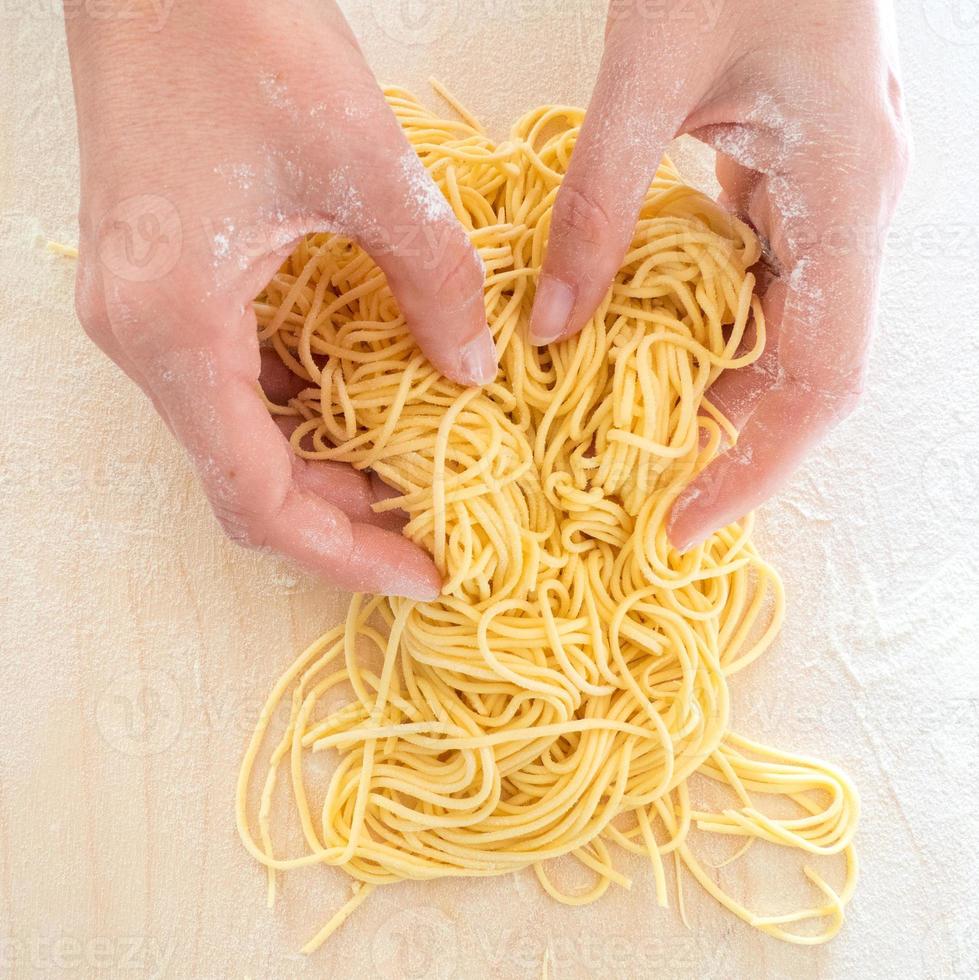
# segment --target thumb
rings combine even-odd
[[[665,149],[686,117],[686,82],[678,88],[674,77],[656,78],[657,57],[646,54],[640,59],[631,38],[626,49],[611,36],[605,50],[596,87],[553,209],[548,245],[537,288],[530,326],[531,342],[544,344],[563,339],[581,329],[602,302],[629,247],[641,205]]]

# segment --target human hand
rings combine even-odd
[[[562,339],[581,329],[603,299],[630,243],[640,205],[669,139],[686,132],[715,147],[723,202],[755,227],[764,240],[773,276],[762,298],[769,340],[765,355],[751,367],[723,374],[709,396],[740,430],[737,444],[712,462],[676,500],[669,528],[670,540],[683,551],[757,506],[777,491],[816,442],[854,407],[861,389],[874,318],[883,236],[903,183],[909,152],[887,8],[875,0],[825,0],[801,3],[756,0],[724,5],[710,30],[670,16],[670,8],[634,0],[612,0],[603,59],[594,94],[553,213],[549,243],[534,304],[530,335],[538,344]]]
[[[439,575],[429,556],[370,511],[375,495],[369,477],[343,465],[298,460],[259,395],[260,356],[252,300],[305,232],[331,229],[358,240],[384,271],[412,333],[435,367],[461,384],[482,384],[496,375],[496,354],[484,315],[482,267],[462,228],[407,142],[336,5],[320,1],[277,4],[216,2],[176,5],[162,29],[150,31],[138,16],[90,16],[73,5],[66,17],[77,110],[81,165],[80,256],[75,302],[86,333],[144,390],[193,461],[216,516],[230,537],[244,544],[278,551],[344,588],[430,599],[440,591]]]

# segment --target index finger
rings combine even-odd
[[[551,217],[547,247],[535,295],[530,328],[531,341],[540,345],[562,340],[581,329],[603,301],[629,247],[642,203],[669,141],[677,134],[698,81],[696,64],[678,80],[671,66],[676,63],[635,45],[635,38],[610,27],[596,86],[573,151],[567,173],[557,195]],[[659,39],[666,47],[672,38]]]

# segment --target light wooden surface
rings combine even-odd
[[[531,877],[400,886],[378,892],[322,953],[307,961],[295,952],[347,894],[342,875],[319,868],[286,877],[276,909],[265,909],[264,878],[237,841],[233,818],[233,784],[247,735],[269,686],[305,643],[341,617],[344,599],[274,560],[240,552],[222,539],[194,485],[188,464],[142,397],[84,338],[72,314],[72,265],[40,248],[45,239],[75,240],[76,164],[70,85],[57,3],[0,5],[0,321],[4,335],[0,397],[0,538],[0,977],[535,977],[549,947],[552,977],[936,977],[979,976],[975,931],[979,738],[976,391],[979,225],[974,193],[979,26],[941,0],[904,0],[898,9],[919,158],[892,243],[867,403],[762,517],[762,546],[786,573],[790,611],[782,642],[736,683],[735,716],[742,731],[839,762],[855,776],[863,794],[863,879],[844,932],[832,945],[815,950],[783,946],[735,922],[688,882],[689,931],[653,902],[651,876],[635,865],[637,885],[584,910],[568,910],[545,899]],[[599,2],[505,5],[487,0],[425,4],[366,0],[345,5],[380,76],[417,87],[436,72],[500,133],[510,118],[540,101],[585,101],[602,37]],[[808,895],[796,872],[774,874],[762,847],[724,873],[726,883],[761,904]]]

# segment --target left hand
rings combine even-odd
[[[855,406],[862,386],[875,311],[884,234],[904,180],[909,150],[885,0],[826,0],[789,4],[779,0],[745,0],[724,6],[716,23],[703,28],[670,14],[670,6],[612,1],[598,82],[553,214],[549,244],[537,291],[531,325],[532,340],[541,344],[563,339],[581,329],[601,302],[629,246],[640,206],[669,140],[686,132],[715,147],[723,202],[755,227],[767,244],[776,276],[763,295],[769,342],[764,357],[752,367],[722,375],[709,396],[740,430],[738,443],[711,463],[677,500],[668,530],[672,543],[685,550],[774,495],[817,441]]]

